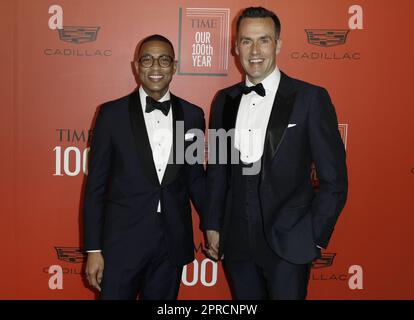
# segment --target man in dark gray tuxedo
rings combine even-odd
[[[237,21],[236,52],[246,76],[246,80],[218,92],[213,104],[210,120],[210,129],[218,130],[222,129],[233,133],[224,146],[219,135],[209,135],[209,144],[219,146],[210,155],[207,170],[207,188],[208,196],[205,220],[202,227],[206,232],[208,243],[208,254],[215,259],[224,259],[224,264],[235,299],[302,299],[306,297],[311,264],[314,259],[320,256],[320,248],[326,248],[347,197],[347,172],[344,146],[340,136],[336,114],[330,98],[325,89],[290,77],[281,71],[276,64],[276,57],[281,50],[280,21],[274,13],[261,7],[253,7],[243,10]],[[316,165],[320,186],[319,192],[314,191],[311,181],[311,163]],[[230,159],[234,153],[238,161]]]

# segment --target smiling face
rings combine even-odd
[[[137,61],[134,62],[136,70],[143,88],[147,94],[156,100],[160,100],[165,94],[168,91],[169,85],[176,70],[177,64],[174,60],[174,55],[173,50],[169,44],[162,41],[154,40],[144,43],[140,49],[138,57],[141,59],[154,58],[153,65],[150,67],[145,67]],[[161,67],[158,58],[162,56],[170,56],[173,60],[169,67]]]
[[[236,53],[239,57],[241,65],[246,73],[249,80],[254,84],[260,83],[264,79],[275,69],[276,63],[276,55],[280,52],[281,44],[281,40],[276,38],[275,26],[273,20],[269,17],[264,18],[245,18],[241,20],[236,45]]]

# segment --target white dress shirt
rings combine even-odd
[[[276,94],[280,81],[281,73],[277,66],[274,71],[265,78],[262,82],[266,94],[263,98],[254,91],[242,96],[236,120],[234,145],[236,149],[240,151],[241,160],[246,163],[252,163],[257,161],[262,157],[263,153],[266,131]],[[246,76],[245,86],[254,86]]]
[[[155,110],[149,113],[145,113],[147,94],[140,85],[139,92],[140,100],[141,104],[148,136],[152,152],[153,159],[160,184],[163,178],[171,151],[173,135],[172,114],[171,107],[167,117],[159,110]],[[164,96],[158,101],[162,102],[170,99],[170,91],[168,90]],[[157,212],[161,212],[161,204],[159,200],[158,205]]]

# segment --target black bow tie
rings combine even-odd
[[[243,86],[242,90],[243,94],[248,94],[253,91],[254,91],[259,95],[263,97],[266,95],[265,90],[265,89],[262,84],[263,83],[260,83],[250,87],[246,86]]]
[[[156,101],[156,100],[149,96],[147,96],[146,99],[146,107],[145,112],[148,113],[149,113],[156,109],[159,110],[166,116],[168,115],[170,108],[170,100],[165,101],[161,102]]]

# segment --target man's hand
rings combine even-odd
[[[100,291],[101,291],[100,283],[101,283],[103,275],[104,265],[104,260],[101,252],[89,252],[88,255],[87,259],[86,272],[86,276],[90,286],[94,287],[95,288]]]
[[[215,230],[207,230],[206,233],[207,242],[206,246],[207,248],[206,253],[207,255],[215,260],[219,260],[218,253],[219,255],[219,232]],[[224,257],[220,257],[221,260]]]

